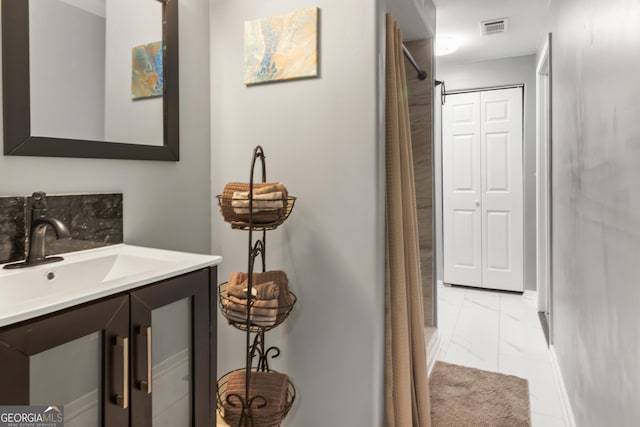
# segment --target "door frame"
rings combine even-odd
[[[553,296],[552,271],[552,247],[551,243],[552,233],[552,151],[552,64],[551,50],[552,34],[548,32],[536,69],[536,210],[536,268],[538,304],[538,311],[544,313],[548,326],[548,340],[551,345],[553,337],[552,318]]]
[[[443,260],[442,264],[437,264],[436,269],[442,269],[435,274],[441,274],[442,280],[442,285],[447,284],[444,278],[444,242],[446,238],[444,231],[444,162],[443,158],[444,120],[442,111],[446,101],[446,96],[458,94],[499,90],[516,88],[522,91],[522,157],[522,185],[521,190],[522,194],[523,220],[523,289],[526,290],[525,277],[526,260],[525,253],[526,243],[524,215],[525,187],[524,170],[525,164],[525,98],[525,83],[516,83],[512,84],[449,90],[444,89],[441,93],[442,102],[440,106],[441,111],[440,116],[440,134],[436,141],[434,138],[434,148],[437,144],[438,149],[435,158],[439,164],[438,167],[434,167],[434,172],[439,174],[435,183],[436,187],[436,200],[440,200],[440,206],[435,209],[439,212],[440,218],[436,218],[436,227],[440,227],[440,233],[442,237],[442,243],[436,242],[436,258],[439,254],[441,260]]]

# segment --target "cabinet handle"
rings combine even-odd
[[[129,337],[119,337],[119,335],[116,339],[116,345],[122,347],[122,359],[123,363],[122,376],[122,395],[116,395],[116,402],[124,409],[128,409],[129,399],[128,391],[129,375]]]
[[[152,327],[148,325],[145,329],[139,328],[139,333],[146,336],[146,353],[147,363],[146,368],[147,372],[147,376],[146,380],[140,381],[139,386],[141,390],[146,390],[148,395],[152,393]]]
[[[147,329],[147,385],[148,383],[147,389],[147,393],[150,394],[152,393],[152,329],[150,325]]]

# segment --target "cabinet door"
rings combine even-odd
[[[209,270],[205,269],[155,284],[131,293],[131,329],[133,358],[132,363],[132,426],[177,427],[208,426],[210,410],[209,309]]]
[[[4,328],[0,330],[0,405],[64,405],[65,427],[76,427],[127,426],[129,417],[128,374],[129,296],[118,296],[64,311]]]

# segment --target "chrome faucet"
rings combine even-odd
[[[54,257],[45,257],[46,230],[50,227],[54,230],[57,239],[71,238],[68,228],[59,220],[54,218],[50,218],[46,216],[47,209],[46,194],[43,192],[34,192],[32,196],[31,219],[28,238],[29,242],[28,250],[25,261],[6,265],[4,268],[10,269],[21,268],[42,264],[62,261],[63,257],[58,256]]]

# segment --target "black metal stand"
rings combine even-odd
[[[274,346],[267,347],[265,340],[265,331],[271,328],[257,327],[251,320],[251,308],[255,302],[252,291],[254,284],[253,273],[255,269],[256,258],[261,257],[262,273],[266,272],[266,228],[259,225],[255,226],[253,208],[254,204],[253,197],[255,165],[259,159],[262,169],[261,182],[266,183],[266,172],[265,155],[261,146],[257,146],[254,150],[252,161],[248,197],[249,220],[248,225],[248,265],[247,304],[245,328],[246,346],[245,375],[245,384],[244,397],[236,393],[226,395],[226,403],[232,407],[240,409],[240,419],[238,425],[232,427],[255,427],[253,410],[266,407],[268,403],[264,396],[259,395],[251,396],[251,371],[266,372],[270,371],[269,364],[269,358],[276,358],[281,354],[280,349]],[[262,232],[262,236],[254,242],[254,232]],[[256,334],[252,340],[252,333]]]

